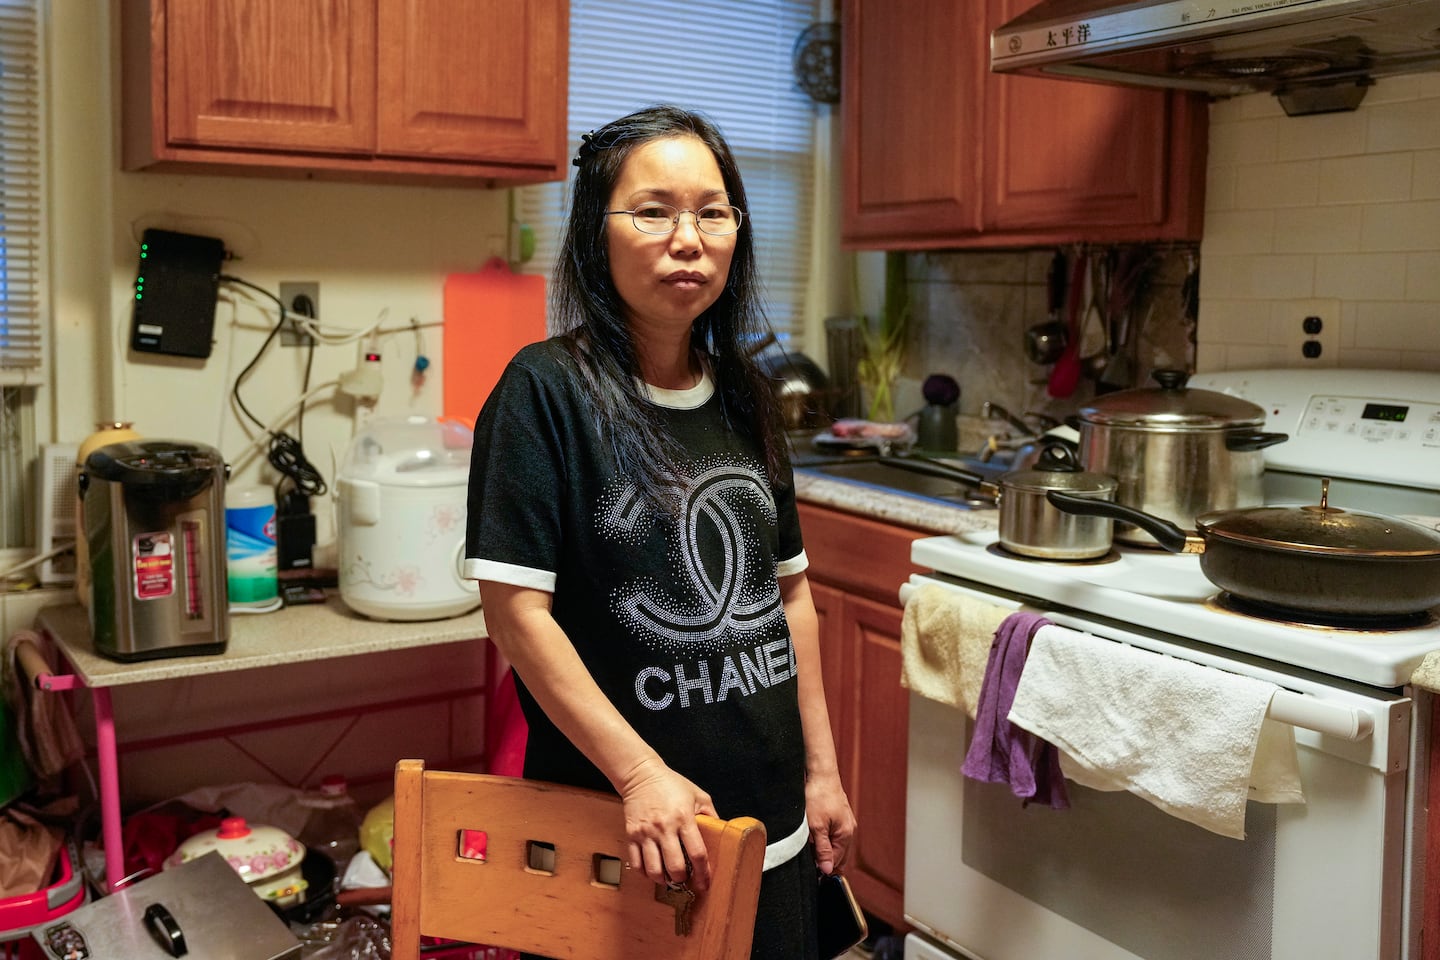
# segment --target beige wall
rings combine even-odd
[[[1440,72],[1379,80],[1357,111],[1295,118],[1285,116],[1273,96],[1257,95],[1217,102],[1212,108],[1197,361],[1202,370],[1317,364],[1361,368],[1440,370]],[[1300,351],[1302,318],[1311,313],[1323,316],[1322,356],[1306,361]]]

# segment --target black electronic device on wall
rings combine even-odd
[[[221,239],[148,228],[143,233],[134,289],[134,305],[130,344],[135,351],[203,358],[210,356],[221,264],[226,250]]]

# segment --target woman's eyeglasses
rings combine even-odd
[[[680,210],[668,204],[649,203],[630,210],[605,211],[607,216],[620,215],[629,215],[637,230],[648,235],[664,235],[672,233],[677,227],[680,217],[686,213],[691,213],[695,218],[698,231],[711,236],[725,236],[737,232],[743,219],[743,211],[729,204],[709,204],[696,211]]]

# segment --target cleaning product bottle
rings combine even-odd
[[[299,800],[302,806],[309,808],[310,813],[298,839],[308,848],[325,853],[336,863],[337,877],[343,877],[346,865],[359,850],[360,842],[359,836],[362,817],[358,806],[350,795],[345,778],[340,775],[327,775],[317,790],[306,794]]]
[[[279,605],[278,584],[278,560],[276,506],[273,491],[267,486],[227,487],[225,491],[227,574],[229,604],[234,608],[270,609]]]

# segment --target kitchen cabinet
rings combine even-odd
[[[405,0],[124,0],[121,7],[121,51],[123,90],[123,164],[127,170],[303,176],[390,182],[513,184],[563,179],[566,166],[566,111],[568,92],[568,0],[448,0],[444,3]]]
[[[1073,242],[1199,240],[1202,225],[1208,115],[1205,100],[1198,94],[989,73],[990,30],[1034,5],[1037,0],[996,0],[959,4],[944,0],[844,0],[842,80],[843,191],[842,240],[847,248],[917,249],[1036,246]]]
[[[1429,742],[1428,746],[1425,801],[1426,813],[1424,864],[1423,877],[1418,878],[1423,885],[1421,916],[1420,960],[1440,960],[1440,710],[1432,710],[1429,722]]]
[[[810,567],[807,573],[820,622],[822,668],[841,775],[859,825],[846,870],[857,900],[872,914],[900,930],[905,927],[903,914],[908,696],[901,684],[900,636],[902,613],[897,590],[917,568],[909,563],[910,543],[925,533],[802,502],[800,514]]]

